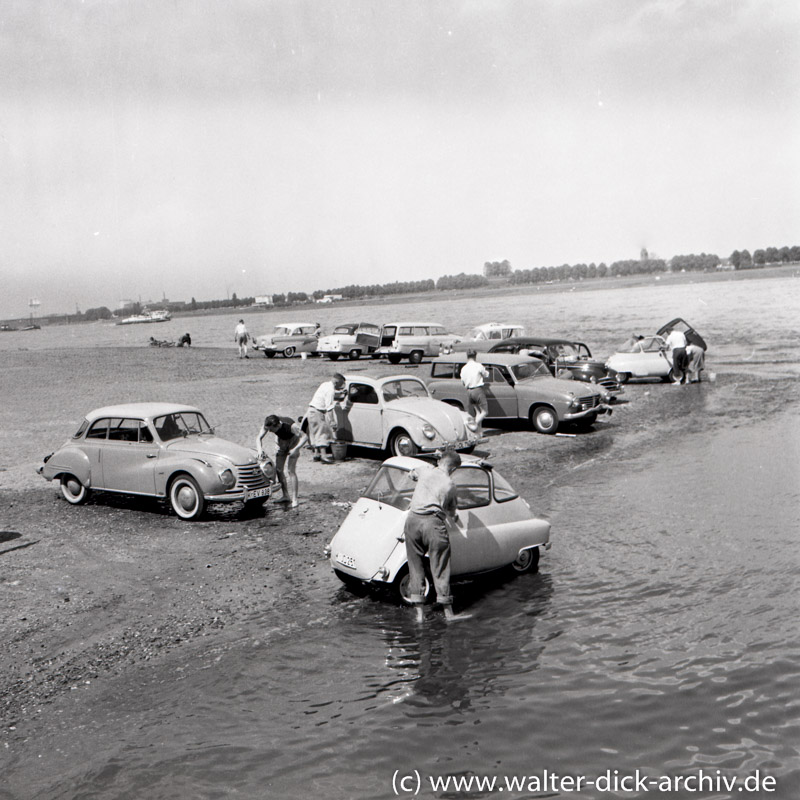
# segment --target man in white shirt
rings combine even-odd
[[[330,463],[334,460],[325,452],[334,438],[334,433],[338,426],[334,412],[335,407],[338,401],[344,399],[345,377],[335,372],[331,381],[324,382],[318,387],[309,404],[306,415],[308,422],[308,431],[310,443],[314,451],[313,460]]]
[[[239,358],[248,358],[247,351],[247,343],[249,335],[243,320],[241,318],[235,328],[234,335],[234,340],[237,344],[239,353]]]
[[[673,328],[666,337],[666,343],[671,352],[671,357],[674,377],[673,384],[681,384],[686,382],[687,376],[688,359],[686,351],[687,342],[684,332]]]
[[[477,353],[473,348],[467,351],[467,361],[460,371],[460,379],[467,390],[468,400],[468,411],[475,419],[479,432],[483,420],[488,412],[488,403],[484,386],[484,379],[489,377],[489,372],[476,359]]]

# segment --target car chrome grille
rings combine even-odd
[[[579,408],[582,412],[590,409],[600,404],[600,395],[593,395],[591,396],[579,398]]]
[[[249,464],[245,465],[236,465],[238,479],[236,489],[240,489],[244,486],[249,491],[262,488],[268,485],[267,481],[263,473],[257,464]]]

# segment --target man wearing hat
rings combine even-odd
[[[471,348],[467,353],[467,361],[461,370],[460,375],[461,380],[467,390],[469,405],[468,411],[475,419],[479,432],[483,420],[488,412],[488,403],[484,386],[484,379],[489,377],[489,372],[476,360],[477,352]]]

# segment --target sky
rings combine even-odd
[[[200,300],[429,278],[482,271],[485,262],[507,259],[515,269],[638,258],[642,247],[659,257],[800,245],[800,4],[787,0],[123,0],[3,0],[0,10],[0,278],[0,318],[28,316],[30,299],[41,301],[35,313],[62,313],[130,300]]]

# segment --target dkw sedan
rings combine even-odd
[[[320,330],[320,325],[316,323],[298,322],[276,325],[271,333],[257,337],[253,346],[254,350],[262,350],[266,358],[273,358],[277,353],[281,353],[285,358],[290,358],[299,353],[316,354]]]
[[[448,448],[464,451],[472,450],[480,440],[474,420],[463,411],[431,397],[424,382],[415,377],[395,376],[376,378],[358,375],[346,375],[346,402],[337,410],[339,439],[355,445],[388,450],[393,455],[413,456],[419,453],[432,452]]]
[[[200,518],[208,502],[263,503],[271,491],[271,469],[260,466],[253,451],[217,436],[200,411],[194,407],[165,403],[131,403],[96,409],[88,414],[72,438],[45,459],[38,471],[46,480],[59,480],[62,496],[73,505],[82,504],[94,490],[167,499],[176,515],[185,520]]]
[[[528,504],[490,464],[474,457],[464,457],[461,465],[451,476],[457,488],[458,523],[447,522],[451,548],[451,578],[459,579],[508,567],[518,573],[535,571],[538,567],[540,552],[550,548],[550,523],[534,516]],[[325,550],[335,573],[346,585],[367,585],[389,588],[404,602],[409,602],[408,571],[404,538],[404,526],[415,484],[411,476],[412,470],[432,468],[424,460],[395,456],[384,462],[369,486],[353,507]],[[425,588],[426,596],[431,596],[429,580]]]

